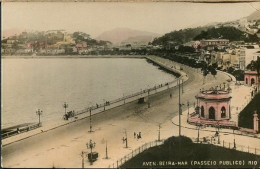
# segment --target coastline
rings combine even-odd
[[[71,123],[46,132],[44,131],[32,137],[4,146],[3,147],[3,156],[5,167],[42,167],[49,168],[55,166],[55,168],[65,167],[74,168],[81,168],[79,152],[89,150],[85,147],[90,138],[98,144],[94,150],[100,154],[100,158],[92,166],[87,163],[85,168],[102,168],[110,165],[117,160],[119,160],[133,150],[146,143],[157,139],[158,135],[158,124],[162,125],[161,134],[161,139],[167,138],[178,133],[176,128],[172,123],[171,119],[175,117],[178,118],[178,87],[174,87],[167,90],[158,89],[156,94],[150,95],[149,100],[152,106],[147,109],[147,102],[140,104],[129,99],[127,103],[112,109],[108,109],[105,113],[97,113],[92,117],[94,133],[89,131],[90,123],[90,118],[86,117],[73,123],[75,119],[71,119]],[[204,84],[202,84],[203,75],[190,67],[179,64],[160,57],[155,57],[156,61],[164,64],[170,67],[172,66],[181,67],[189,75],[189,79],[183,84],[184,92],[181,97],[182,102],[190,101],[191,104],[196,101],[195,96],[201,87],[208,88],[212,87],[217,82],[212,80],[214,77],[209,76]],[[215,76],[219,83],[223,83],[229,78],[221,72]],[[127,130],[129,149],[122,142],[122,138]],[[142,139],[137,140],[131,135],[135,132],[142,132]],[[109,159],[104,159],[105,145],[107,139]],[[66,156],[56,156],[61,153]],[[173,93],[172,98],[168,94]],[[185,106],[183,110],[188,107]]]
[[[29,55],[18,56],[14,55],[2,55],[1,58],[6,59],[49,59],[56,59],[63,58],[61,59],[68,58],[74,58],[72,59],[81,58],[144,58],[149,55],[55,55],[51,56],[45,55],[35,55],[37,56]]]
[[[95,114],[103,113],[108,110],[115,109],[113,108],[119,107],[127,103],[133,102],[138,100],[138,99],[142,97],[146,98],[153,95],[175,87],[177,86],[177,82],[178,78],[183,78],[183,82],[187,81],[188,77],[186,73],[168,66],[156,60],[156,56],[148,56],[144,57],[137,57],[139,58],[143,58],[152,62],[153,63],[157,65],[161,68],[167,70],[168,74],[170,71],[174,75],[179,75],[174,81],[165,83],[161,86],[157,86],[156,88],[151,88],[151,90],[148,97],[147,91],[143,92],[145,93],[139,92],[135,93],[131,95],[123,97],[124,98],[119,98],[113,101],[111,101],[111,105],[107,106],[105,106],[107,110],[103,110],[104,106],[99,106],[101,107],[92,110],[92,115],[97,115]],[[48,124],[45,126],[23,133],[2,139],[2,146],[5,146],[13,143],[42,133],[42,132],[46,132],[78,121],[86,118],[89,117],[89,109],[86,109],[82,110],[76,111],[76,116],[73,118],[71,118],[67,121],[61,121],[55,124]]]

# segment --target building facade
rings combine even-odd
[[[253,71],[247,70],[245,72],[244,81],[246,85],[251,85],[249,86],[256,85],[259,83],[257,72],[258,71]]]
[[[218,90],[204,90],[206,91],[201,91],[196,97],[198,105],[200,119],[209,120],[219,121],[223,120],[227,120],[231,119],[230,106],[231,97],[228,91]]]
[[[202,40],[201,39],[200,44],[202,47],[211,46],[225,46],[229,44],[229,40],[227,39],[210,39],[206,40]]]

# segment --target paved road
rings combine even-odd
[[[128,149],[123,149],[122,140],[121,140],[124,135],[124,129],[127,129],[128,135],[133,133],[135,131],[142,131],[143,140],[135,140],[131,137],[128,142],[133,144],[130,149],[146,141],[151,141],[157,138],[157,126],[159,123],[164,124],[178,114],[178,87],[173,88],[148,97],[151,103],[151,108],[147,109],[147,104],[139,104],[135,101],[93,116],[93,127],[95,131],[94,133],[88,133],[89,127],[89,118],[86,118],[71,124],[52,130],[6,146],[2,148],[3,162],[4,167],[52,167],[53,164],[56,167],[81,167],[81,159],[79,155],[81,150],[86,150],[85,144],[90,138],[95,140],[97,144],[96,150],[99,152],[104,152],[104,137],[109,143],[109,150],[111,158],[111,161],[115,160],[123,154],[128,152]],[[221,73],[217,74],[216,79],[207,77],[206,84],[203,85],[203,76],[194,69],[188,67],[184,67],[184,71],[188,74],[189,78],[184,84],[184,92],[182,95],[182,102],[186,104],[188,100],[191,103],[195,102],[195,96],[199,91],[200,88],[208,88],[219,84],[227,80],[227,76]],[[110,162],[104,161],[101,157],[94,167],[107,167]],[[169,96],[170,90],[172,90],[173,96],[171,99]],[[85,167],[92,167],[94,166],[85,165]],[[105,155],[101,153],[100,155]]]

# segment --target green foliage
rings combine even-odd
[[[207,144],[197,144],[193,143],[189,138],[181,136],[183,137],[172,137],[166,140],[163,145],[158,146],[150,148],[139,154],[134,157],[121,166],[121,168],[152,168],[150,167],[156,168],[160,167],[169,168],[176,168],[176,167],[180,168],[180,166],[174,166],[170,164],[164,164],[164,166],[147,166],[143,165],[143,162],[148,162],[150,161],[158,163],[160,161],[169,161],[173,162],[183,161],[187,161],[189,165],[181,166],[186,168],[192,167],[189,161],[208,161],[206,160],[215,161],[221,161],[246,160],[244,161],[253,160],[259,160],[260,156],[256,156],[256,155],[225,148],[218,146]],[[199,165],[195,168],[206,167],[213,167],[211,166],[201,166]],[[223,166],[217,164],[214,168],[219,168]],[[248,167],[246,163],[244,167]],[[232,166],[235,167],[240,167],[238,166]]]
[[[72,36],[75,40],[76,43],[85,42],[89,45],[92,46],[94,45],[103,46],[111,45],[112,43],[108,41],[98,41],[94,39],[91,38],[90,35],[83,32],[74,32],[72,35]]]
[[[194,36],[194,40],[211,39],[216,39],[220,38],[223,39],[227,39],[231,41],[237,41],[254,42],[259,42],[260,39],[255,35],[251,35],[244,32],[234,27],[226,27],[214,28],[215,27],[211,28],[207,29],[209,30],[203,31],[198,35],[195,38]]]
[[[258,115],[259,118],[260,116],[260,94],[258,94],[260,93],[256,94],[252,101],[241,111],[239,115],[239,119],[238,123],[239,127],[249,128],[253,129],[253,115],[255,110],[257,111]]]
[[[153,39],[152,45],[164,45],[164,46],[168,45],[169,42],[174,42],[178,44],[182,44],[190,41],[194,39],[193,38],[201,33],[201,31],[206,30],[207,30],[207,27],[199,27],[195,28],[191,28],[175,31],[168,33],[161,37]]]
[[[182,53],[187,53],[185,52],[191,53],[195,52],[195,49],[193,47],[185,46],[181,45],[178,50],[178,51]]]
[[[233,67],[229,67],[227,71],[228,73],[232,74],[233,73],[235,69]]]
[[[246,69],[253,71],[256,70],[256,61],[252,60],[246,67]]]
[[[215,68],[212,66],[210,66],[209,69],[212,75],[215,77],[217,74],[216,68]]]
[[[232,72],[232,75],[235,76],[238,81],[244,81],[244,71],[242,70],[236,70]]]

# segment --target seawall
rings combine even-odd
[[[47,132],[56,128],[73,123],[86,118],[89,117],[89,113],[88,113],[91,108],[92,112],[92,115],[99,114],[97,113],[102,113],[106,110],[112,109],[134,101],[136,101],[142,97],[147,97],[148,95],[152,95],[167,90],[176,86],[177,86],[177,80],[174,80],[174,81],[159,85],[143,91],[135,93],[131,95],[125,96],[121,98],[111,101],[109,105],[100,104],[98,107],[93,106],[87,109],[82,110],[75,112],[76,116],[72,118],[71,118],[67,121],[60,121],[56,123],[51,125],[47,125],[31,131],[23,133],[7,138],[3,140],[2,141],[3,146],[9,145],[10,144],[42,133],[43,132]],[[189,78],[188,77],[185,72],[169,67],[165,64],[160,62],[160,58],[159,58],[155,56],[146,56],[145,58],[158,65],[162,68],[168,71],[179,75],[179,78],[182,78],[184,82],[185,81]]]

